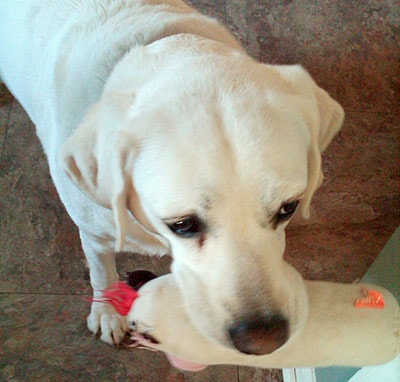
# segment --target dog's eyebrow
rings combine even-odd
[[[200,205],[201,205],[201,207],[205,210],[210,210],[212,206],[212,202],[210,197],[208,196],[204,196]]]

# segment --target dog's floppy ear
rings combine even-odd
[[[125,240],[125,231],[129,217],[128,207],[130,203],[128,199],[134,192],[132,178],[134,161],[137,153],[137,144],[133,135],[123,128],[125,122],[123,119],[127,109],[133,100],[131,95],[114,95],[105,95],[100,101],[89,110],[83,121],[66,141],[61,150],[59,158],[62,168],[71,180],[93,200],[100,205],[112,210],[116,227],[116,251],[122,250]],[[149,231],[136,221],[148,234]]]
[[[334,100],[330,97],[328,93],[313,83],[315,97],[315,101],[317,106],[318,116],[317,121],[310,121],[311,144],[308,161],[308,184],[301,207],[301,212],[305,218],[310,218],[310,205],[312,197],[323,181],[323,174],[321,166],[321,154],[328,146],[342,126],[344,118],[344,112],[342,107]]]
[[[299,108],[300,108],[310,133],[310,143],[308,159],[308,182],[306,191],[300,207],[303,217],[309,218],[310,214],[310,205],[313,195],[322,183],[323,177],[321,166],[321,154],[327,147],[341,127],[344,119],[344,112],[341,106],[334,100],[330,97],[328,93],[319,87],[313,80],[306,70],[298,65],[289,65],[287,66],[274,66],[286,83],[290,88],[292,95],[296,97]]]

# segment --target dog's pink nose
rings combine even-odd
[[[271,316],[244,321],[239,322],[233,325],[229,330],[230,337],[236,349],[243,353],[253,355],[263,355],[271,353],[283,345],[287,340],[289,336],[289,325],[288,320],[278,314]]]

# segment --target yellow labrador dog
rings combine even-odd
[[[0,76],[28,113],[37,128],[37,133],[48,157],[51,174],[66,209],[79,228],[82,244],[90,269],[94,297],[118,279],[114,250],[135,251],[157,256],[173,253],[172,271],[183,299],[188,317],[204,336],[220,346],[246,354],[261,355],[273,352],[300,332],[305,323],[308,309],[306,288],[300,274],[282,259],[285,246],[285,228],[298,206],[306,216],[313,193],[322,181],[321,154],[341,126],[344,114],[341,107],[324,91],[318,87],[305,70],[298,66],[276,66],[259,63],[247,55],[233,36],[214,20],[201,15],[179,0],[1,0],[0,5]],[[87,322],[91,332],[101,331],[101,339],[109,343],[120,343],[129,324],[108,305],[94,302]]]

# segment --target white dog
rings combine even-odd
[[[313,194],[322,181],[321,154],[342,125],[343,109],[314,83],[300,66],[273,66],[259,63],[245,54],[233,36],[215,21],[203,16],[178,0],[1,0],[0,5],[0,76],[28,113],[33,122],[48,158],[51,173],[63,203],[79,229],[83,247],[89,266],[94,296],[117,280],[114,250],[134,251],[156,255],[173,254],[172,270],[182,294],[188,316],[203,335],[220,346],[247,354],[268,354],[279,348],[304,326],[307,315],[307,295],[302,278],[283,258],[286,226],[299,204],[305,216]],[[101,339],[109,343],[119,343],[128,327],[127,322],[106,304],[93,303],[87,326],[93,332],[102,331]]]

